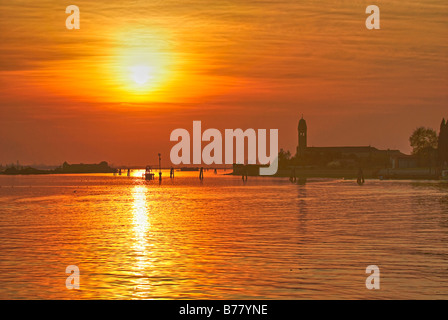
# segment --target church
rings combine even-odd
[[[359,159],[364,158],[382,158],[388,162],[391,157],[402,156],[406,156],[398,150],[381,150],[371,146],[349,146],[327,147],[307,147],[307,125],[306,121],[302,116],[298,124],[298,137],[297,156],[299,159],[304,157],[306,155],[314,154],[325,155],[352,156]],[[446,131],[448,132],[448,128]]]

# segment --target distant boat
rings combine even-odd
[[[154,180],[155,175],[152,171],[151,166],[147,166],[144,175],[143,173],[143,177],[146,179],[144,180]]]
[[[197,167],[184,167],[180,168],[180,171],[199,171],[199,168]]]

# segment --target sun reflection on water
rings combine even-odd
[[[139,297],[144,293],[149,291],[150,285],[147,274],[152,267],[150,244],[148,240],[151,225],[149,218],[149,211],[146,192],[147,192],[145,185],[136,185],[133,190],[133,230],[134,234],[133,245],[132,245],[135,257],[134,270],[134,295]]]

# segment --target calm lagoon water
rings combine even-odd
[[[177,172],[173,181],[165,171],[162,183],[141,180],[141,172],[135,172],[133,177],[105,175],[0,176],[0,299],[209,299],[329,299],[448,298],[448,183],[424,181],[368,181],[361,187],[349,180],[309,179],[305,185],[293,184],[283,178],[250,178],[246,184],[240,178],[207,171],[203,182],[198,181],[198,172]],[[80,290],[67,290],[65,268],[74,264],[80,268]],[[367,265],[377,265],[380,269],[380,290],[366,290]]]

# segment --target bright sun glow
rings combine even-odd
[[[130,102],[135,102],[148,101],[158,99],[163,99],[162,94],[174,77],[173,64],[174,62],[173,53],[166,44],[166,41],[162,32],[153,33],[148,30],[143,31],[139,30],[135,30],[117,34],[117,40],[120,45],[113,54],[116,58],[112,61],[110,72],[115,75],[113,82],[114,86],[120,94],[120,99]]]
[[[145,65],[138,65],[130,67],[131,75],[132,73],[132,78],[136,84],[143,85],[147,83],[148,81],[152,79],[152,71],[150,67]]]

